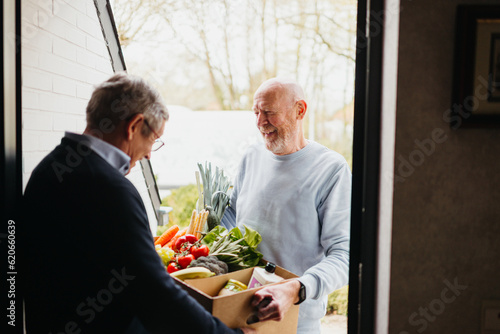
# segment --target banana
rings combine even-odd
[[[207,269],[202,267],[191,267],[193,268],[189,268],[181,269],[177,271],[170,274],[171,276],[181,280],[189,279],[204,278],[210,277],[215,275],[216,274]]]

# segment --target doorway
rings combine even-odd
[[[305,122],[306,137],[340,153],[352,167],[352,158],[355,60],[356,54],[356,1],[347,0],[289,1],[262,0],[216,1],[153,2],[139,6],[139,1],[112,1],[113,11],[128,72],[146,78],[161,90],[171,114],[163,139],[166,144],[162,150],[154,153],[151,159],[163,203],[170,212],[168,222],[172,225],[187,226],[198,196],[195,175],[197,163],[208,162],[223,169],[228,178],[233,180],[240,161],[248,146],[261,140],[251,109],[255,90],[266,79],[277,76],[289,77],[301,84],[305,91],[308,105]],[[347,305],[348,287],[344,288],[329,295],[327,326],[341,323],[347,333]],[[158,227],[158,234],[162,233],[169,225]]]
[[[350,282],[349,309],[349,333],[374,333],[376,295],[377,249],[379,201],[380,149],[381,104],[381,89],[384,16],[387,12],[383,1],[357,1],[357,34],[355,85],[353,150],[353,193]],[[2,130],[2,195],[2,218],[4,222],[19,216],[18,207],[22,190],[21,118],[20,67],[21,49],[17,47],[5,48],[5,41],[20,41],[20,3],[13,1],[4,1],[3,14],[4,22],[9,23],[13,30],[9,31],[3,25],[2,32],[4,41],[3,76],[3,85],[4,103],[2,109],[2,117],[4,126]],[[232,105],[245,102],[245,98],[233,100],[223,100],[221,105]],[[6,74],[15,67],[15,76]],[[2,235],[7,235],[6,223]],[[368,24],[372,33],[366,34]],[[15,102],[7,105],[7,100]],[[193,76],[198,73],[193,69]],[[13,39],[12,31],[17,37]],[[7,127],[16,131],[9,131]]]

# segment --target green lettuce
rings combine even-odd
[[[210,254],[216,256],[221,260],[227,263],[230,272],[257,266],[263,256],[256,248],[262,240],[261,235],[256,231],[244,225],[245,231],[244,235],[237,226],[229,231],[224,227],[219,225],[214,228],[208,233],[204,237],[201,242],[210,248]]]

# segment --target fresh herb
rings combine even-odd
[[[263,255],[256,249],[258,245],[262,240],[261,234],[245,225],[245,234],[243,235],[240,229],[237,226],[229,231],[221,225],[215,227],[203,238],[201,242],[210,248],[210,255],[216,256],[227,264],[230,272],[247,268],[253,267],[258,265]]]

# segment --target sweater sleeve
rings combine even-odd
[[[349,260],[351,186],[351,173],[348,166],[345,162],[332,177],[330,181],[325,186],[322,192],[323,193],[322,200],[318,209],[318,216],[322,227],[321,230],[320,242],[325,250],[325,258],[317,264],[306,270],[299,280],[306,286],[306,298],[318,299],[347,284],[348,280]]]
[[[236,226],[236,213],[235,209],[231,206],[228,206],[225,211],[223,216],[221,220],[221,225],[227,229],[230,230]]]

